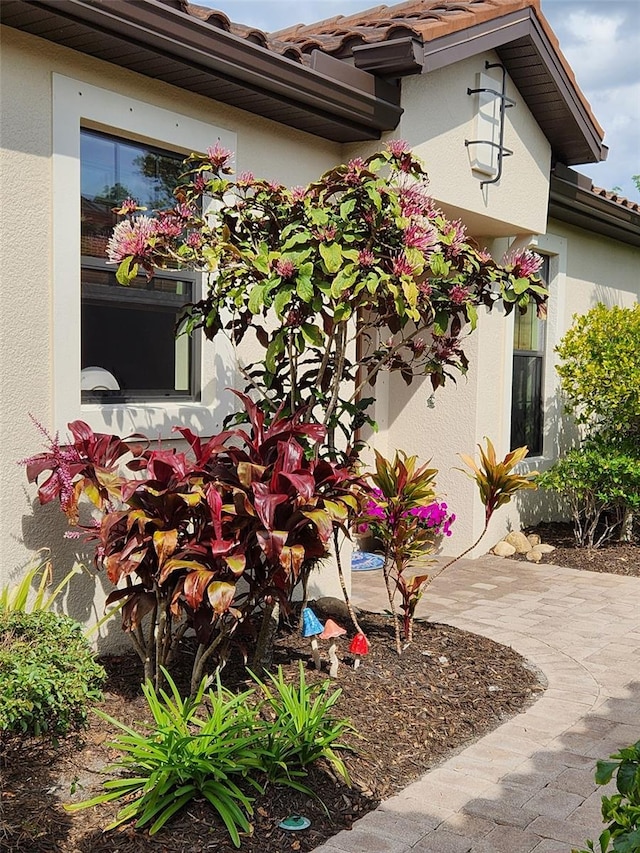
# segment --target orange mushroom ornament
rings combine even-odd
[[[347,634],[346,629],[341,627],[331,619],[326,619],[324,631],[319,635],[321,639],[330,639],[331,643],[329,647],[328,654],[330,665],[329,674],[331,678],[336,678],[338,673],[339,661],[336,650],[337,642],[338,637]]]

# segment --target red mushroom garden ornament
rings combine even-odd
[[[355,655],[353,664],[354,670],[358,668],[360,664],[360,658],[369,652],[370,644],[366,636],[362,633],[357,633],[354,637],[349,647],[349,652]]]
[[[302,610],[302,636],[306,638],[311,636],[311,649],[316,670],[320,672],[321,664],[318,643],[318,636],[322,634],[323,630],[323,626],[311,608],[307,607]]]
[[[329,674],[331,678],[336,678],[338,673],[339,661],[336,651],[337,638],[347,633],[345,629],[341,627],[331,619],[327,619],[324,630],[320,635],[320,639],[331,639],[328,653],[330,664]]]

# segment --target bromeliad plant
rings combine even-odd
[[[206,663],[214,656],[223,662],[233,641],[249,645],[251,622],[275,602],[287,608],[296,584],[304,584],[312,567],[325,556],[335,526],[344,526],[349,513],[357,509],[358,480],[348,470],[318,458],[314,450],[325,435],[325,427],[278,414],[268,427],[262,412],[249,398],[239,393],[251,429],[232,429],[203,442],[188,429],[177,429],[189,445],[190,453],[161,447],[136,445],[124,471],[118,467],[125,445],[118,437],[96,435],[80,421],[70,425],[74,442],[63,446],[53,439],[49,452],[26,461],[29,479],[50,472],[39,492],[42,503],[58,498],[73,523],[77,522],[79,498],[85,493],[99,513],[94,526],[79,526],[87,538],[97,539],[96,562],[115,586],[106,603],[122,602],[122,622],[145,666],[145,677],[159,687],[162,667],[170,666],[179,640],[190,627],[199,641],[192,674],[192,691],[198,688]]]
[[[440,524],[434,523],[441,513],[440,504],[436,501],[435,482],[437,471],[425,465],[418,467],[416,456],[408,456],[402,451],[397,451],[392,462],[375,452],[375,470],[369,477],[373,485],[365,512],[358,522],[358,529],[369,528],[382,543],[385,558],[383,572],[395,625],[396,647],[399,655],[402,650],[399,616],[395,604],[395,592],[400,592],[404,640],[411,643],[415,609],[429,576],[425,575],[406,576],[406,571],[414,560],[432,551],[439,529],[448,531],[456,516],[447,516]]]
[[[500,461],[490,440],[486,439],[487,449],[480,448],[480,466],[470,456],[461,454],[461,458],[472,470],[463,472],[476,481],[485,511],[485,525],[478,539],[462,553],[431,573],[408,576],[407,570],[414,561],[427,555],[433,550],[434,540],[440,531],[448,535],[455,515],[447,515],[447,505],[436,502],[435,479],[438,472],[425,465],[418,467],[416,456],[408,457],[399,450],[391,462],[376,452],[376,468],[368,477],[373,485],[370,489],[371,498],[364,513],[357,521],[358,528],[370,527],[383,545],[385,560],[383,571],[395,627],[396,648],[399,655],[402,650],[400,619],[394,600],[396,592],[400,593],[404,642],[410,643],[416,606],[427,588],[437,576],[476,547],[485,534],[495,509],[509,502],[518,490],[537,488],[534,479],[538,473],[517,474],[513,470],[527,455],[527,447],[519,448],[509,453]]]
[[[506,313],[534,302],[542,315],[547,294],[538,277],[541,259],[529,252],[519,252],[498,264],[485,252],[475,250],[461,222],[448,220],[429,195],[427,172],[405,142],[397,139],[369,158],[356,158],[329,171],[307,187],[290,188],[243,173],[231,181],[231,153],[217,144],[204,155],[192,154],[185,162],[184,181],[175,191],[176,207],[149,217],[129,198],[118,209],[128,217],[116,226],[108,248],[110,262],[119,264],[117,279],[127,285],[142,268],[150,275],[156,269],[179,264],[211,274],[206,298],[186,308],[180,329],[186,333],[201,327],[209,340],[225,333],[235,345],[253,336],[264,349],[264,357],[244,370],[247,384],[261,394],[261,407],[272,416],[284,400],[289,415],[306,406],[305,419],[326,425],[329,450],[334,453],[336,429],[345,431],[347,454],[357,451],[356,429],[370,420],[369,411],[373,398],[367,395],[381,370],[399,371],[408,384],[416,376],[429,376],[434,390],[467,368],[462,329],[475,329],[479,307],[503,303]]]

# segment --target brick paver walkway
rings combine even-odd
[[[549,688],[535,704],[433,770],[357,822],[351,831],[343,831],[316,849],[316,853],[540,853],[570,853],[572,846],[582,846],[588,837],[596,839],[602,829],[600,811],[601,793],[592,779],[596,761],[640,739],[640,579],[484,557],[474,561],[463,560],[434,582],[422,601],[417,614],[484,635],[515,648],[545,674]],[[354,600],[359,606],[372,610],[385,608],[381,571],[354,573]]]

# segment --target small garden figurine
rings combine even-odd
[[[324,630],[320,635],[320,639],[331,639],[328,653],[330,664],[329,674],[331,678],[336,678],[338,673],[339,661],[336,650],[337,644],[337,638],[347,633],[345,629],[341,627],[331,619],[327,619]]]
[[[368,639],[363,633],[357,633],[354,637],[349,647],[349,652],[354,654],[354,670],[358,668],[360,664],[360,657],[368,654],[370,646]]]
[[[323,626],[311,608],[305,607],[302,612],[302,636],[305,638],[311,637],[311,646],[312,654],[316,670],[320,671],[321,665],[318,643],[318,636],[323,634]]]

